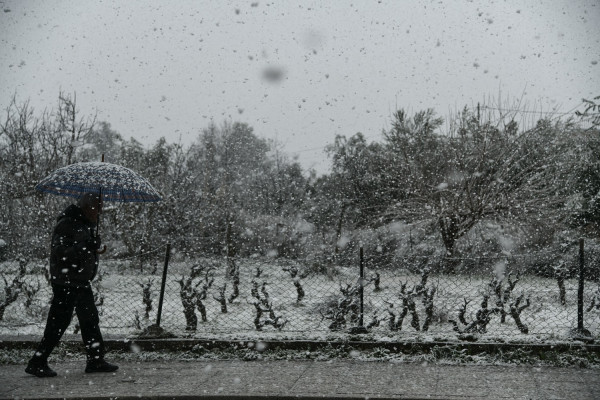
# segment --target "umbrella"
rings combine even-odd
[[[56,170],[37,184],[34,189],[42,192],[46,192],[62,196],[78,198],[86,193],[98,193],[105,201],[126,202],[156,202],[162,199],[156,190],[147,180],[128,168],[111,163],[99,162],[82,162],[63,167]],[[99,215],[96,227],[96,235],[98,234],[99,224]]]
[[[86,193],[97,193],[102,195],[103,200],[118,202],[156,202],[162,199],[156,190],[147,180],[128,168],[111,163],[101,162],[82,162],[63,167],[56,170],[37,184],[34,189],[43,192],[47,192],[62,196],[79,197]]]

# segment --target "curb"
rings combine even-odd
[[[61,396],[56,398],[62,400],[200,400],[271,400],[323,400],[325,396],[303,395],[272,395],[268,394],[260,395],[208,395],[204,394],[199,396],[191,395],[167,395],[145,396],[119,396],[115,397],[105,396],[106,397],[98,396],[83,397],[77,396]],[[339,396],[328,396],[328,398],[339,400],[364,400],[369,398],[364,396],[341,395]],[[398,397],[375,396],[371,398],[379,400],[397,400]],[[432,397],[402,397],[403,400],[421,400],[432,399]],[[27,397],[26,400],[49,400],[48,397],[39,398]],[[15,400],[11,398],[0,398],[0,400]]]

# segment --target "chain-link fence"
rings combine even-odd
[[[317,268],[279,259],[220,259],[188,256],[192,261],[168,260],[166,246],[128,259],[102,260],[100,273],[94,285],[103,330],[109,334],[134,336],[156,322],[160,307],[160,327],[178,336],[252,338],[257,335],[293,339],[344,337],[361,325],[372,340],[449,340],[474,336],[492,341],[526,342],[549,339],[568,340],[587,331],[593,336],[600,335],[600,288],[596,277],[555,267],[551,274],[535,274],[518,268],[519,260],[527,255],[501,255],[468,259],[444,259],[444,268],[434,268],[425,257],[413,257],[393,268],[364,270],[361,280],[361,259],[357,253],[356,265]],[[0,335],[42,334],[52,292],[43,274],[43,265],[29,265],[23,260],[4,264],[0,286]],[[168,265],[162,302],[159,306],[163,269]],[[451,270],[458,263],[474,266],[469,272]],[[69,330],[77,331],[76,316]],[[577,266],[583,261],[578,258],[572,261]]]
[[[154,318],[157,302],[154,298],[160,285],[166,245],[152,251],[138,254],[134,256],[115,259],[101,259],[98,273],[92,284],[93,291],[100,316],[102,331],[119,335],[128,335],[146,327],[150,318]],[[0,336],[16,335],[41,334],[45,326],[52,295],[48,271],[48,260],[37,260],[33,261],[23,258],[13,261],[7,261],[0,264]],[[67,333],[78,332],[77,318],[75,315]],[[146,314],[146,304],[151,307]]]

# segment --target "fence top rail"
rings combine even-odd
[[[167,243],[166,243],[151,250],[147,251],[141,251],[134,255],[126,257],[124,257],[114,258],[110,260],[126,261],[139,258],[140,257],[152,254],[155,254],[160,252],[167,248]]]

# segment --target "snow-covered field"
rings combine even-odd
[[[306,296],[297,303],[297,292],[290,274],[282,269],[290,264],[276,261],[240,260],[240,296],[227,305],[228,313],[221,313],[221,304],[212,297],[218,295],[218,290],[227,281],[226,297],[232,294],[232,281],[225,279],[225,263],[215,271],[214,281],[205,300],[208,322],[202,322],[197,308],[198,323],[196,332],[187,331],[180,294],[179,281],[184,273],[187,277],[194,262],[175,262],[170,265],[165,291],[161,322],[162,327],[178,336],[208,338],[252,339],[256,338],[287,339],[343,340],[351,337],[347,330],[353,325],[349,322],[341,331],[331,331],[328,327],[332,321],[322,318],[328,304],[341,297],[341,288],[358,282],[358,268],[337,268],[335,274],[328,276],[313,274],[299,280]],[[480,307],[483,293],[489,293],[488,285],[494,276],[430,275],[426,287],[435,287],[433,322],[427,332],[417,331],[411,325],[411,316],[407,315],[400,331],[391,331],[387,322],[389,304],[393,303],[396,314],[400,312],[402,301],[398,295],[404,282],[408,290],[420,282],[421,276],[403,271],[381,271],[381,290],[375,292],[373,282],[364,288],[364,324],[368,324],[374,316],[383,321],[362,337],[369,340],[390,341],[402,340],[445,341],[458,339],[450,320],[458,320],[458,309],[468,300],[466,321],[472,321]],[[577,280],[566,280],[566,305],[561,305],[556,280],[524,275],[516,285],[509,303],[522,294],[532,302],[521,314],[522,322],[530,329],[528,334],[521,333],[509,313],[504,323],[500,323],[500,314],[493,314],[486,333],[479,335],[480,340],[495,342],[541,342],[570,340],[571,329],[577,327]],[[135,336],[143,328],[155,322],[160,288],[160,270],[154,275],[134,271],[118,261],[102,261],[103,276],[99,288],[104,301],[100,307],[102,328],[108,335]],[[45,323],[51,291],[43,276],[27,275],[27,281],[31,283],[40,282],[40,289],[27,309],[24,305],[25,298],[21,293],[17,301],[8,306],[0,326],[0,336],[41,334]],[[259,333],[253,323],[256,313],[251,297],[252,281],[267,282],[266,289],[272,302],[273,312],[288,321],[280,331],[267,324]],[[600,333],[600,311],[594,309],[584,313],[585,326],[596,338]],[[145,319],[141,283],[147,282],[151,278],[152,308],[149,319]],[[585,308],[589,305],[597,288],[595,283],[586,281]],[[424,305],[419,297],[415,301],[421,324],[425,318]],[[0,301],[4,295],[4,281],[0,280]],[[492,293],[489,303],[490,308],[495,307],[495,298]],[[11,270],[10,263],[5,263],[0,271]],[[257,266],[262,270],[260,277],[255,278]],[[374,271],[365,271],[366,278],[373,276]],[[5,275],[9,284],[13,276]],[[196,278],[194,284],[202,279]]]

